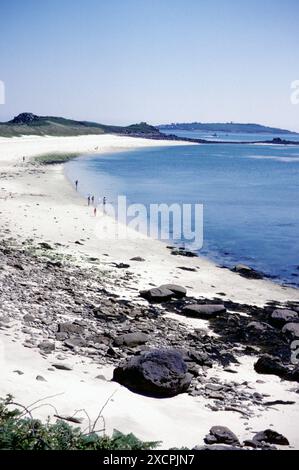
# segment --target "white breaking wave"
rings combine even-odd
[[[299,155],[297,156],[285,156],[287,157],[279,156],[269,156],[261,155],[258,155],[254,156],[248,156],[248,158],[255,159],[269,160],[273,160],[282,162],[287,163],[299,162]]]

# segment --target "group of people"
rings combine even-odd
[[[103,197],[103,203],[102,201],[103,207],[103,211],[105,215],[106,212],[106,197]],[[88,196],[88,205],[89,207],[90,203],[94,204],[94,196]],[[97,214],[97,207],[95,204],[94,209],[94,216],[98,215]]]
[[[95,199],[94,195],[90,196],[91,195],[88,195],[87,200],[88,206],[93,205],[94,207],[94,216],[98,215],[97,214],[97,206],[93,204],[95,204]],[[106,197],[103,197],[103,203],[102,201],[103,207],[103,212],[106,213],[106,201],[107,203]],[[77,179],[75,182],[76,192],[78,189],[79,182]]]
[[[94,196],[88,196],[87,201],[88,199],[88,205],[89,207],[91,203],[94,204]]]

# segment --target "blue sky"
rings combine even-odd
[[[291,82],[299,79],[299,35],[298,22],[299,0],[60,0],[1,0],[0,57],[0,80],[4,81],[6,89],[6,105],[0,105],[0,120],[5,120],[22,111],[29,111],[44,115],[58,115],[107,123],[124,124],[145,120],[152,123],[180,121],[226,121],[257,122],[299,130],[299,106],[290,104]]]

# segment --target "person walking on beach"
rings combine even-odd
[[[79,181],[77,180],[75,181],[76,191],[78,189],[78,185]]]
[[[89,195],[87,201],[88,199],[88,206],[90,206],[90,201],[91,199]]]
[[[106,197],[104,197],[103,200],[103,211],[105,215],[106,213]]]
[[[98,208],[94,207],[94,216],[98,215],[97,214],[97,209]]]
[[[93,203],[94,205],[94,199],[95,199],[93,195],[91,198],[92,205]]]

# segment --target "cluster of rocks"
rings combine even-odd
[[[187,317],[210,320],[209,327],[225,341],[245,346],[247,354],[257,354],[260,349],[269,355],[275,362],[282,362],[285,369],[283,374],[279,373],[278,367],[276,375],[293,377],[289,380],[297,380],[298,371],[292,365],[292,342],[299,339],[299,304],[289,304],[288,308],[278,308],[270,303],[265,309],[248,305],[243,305],[215,298],[212,302],[205,299],[194,299],[187,297],[187,293],[184,287],[170,284],[140,292],[141,297],[145,298],[152,304],[160,303],[168,311]],[[264,362],[262,355],[260,363]]]
[[[100,365],[115,365],[114,379],[134,392],[164,398],[187,392],[193,396],[201,396],[207,400],[207,405],[212,411],[231,410],[238,412],[246,419],[251,415],[253,406],[261,410],[266,409],[268,397],[255,393],[247,383],[239,383],[233,380],[222,383],[216,378],[207,378],[207,370],[217,364],[233,375],[236,370],[231,366],[238,366],[238,355],[261,355],[255,367],[259,373],[273,373],[281,377],[298,381],[297,368],[291,364],[290,341],[297,337],[299,305],[291,304],[284,306],[270,304],[263,308],[239,304],[219,299],[192,298],[185,287],[173,284],[162,285],[140,292],[140,297],[133,300],[124,300],[111,289],[112,284],[131,282],[131,273],[124,270],[113,280],[96,264],[89,268],[83,268],[73,263],[57,258],[55,250],[46,241],[39,244],[37,253],[29,246],[17,247],[10,242],[1,242],[0,247],[0,287],[2,300],[0,312],[0,329],[7,330],[16,322],[21,323],[24,337],[24,346],[38,349],[43,356],[50,357],[53,353],[87,356]],[[191,328],[165,316],[169,312],[190,318],[208,320],[206,328]],[[53,362],[54,370],[60,363]],[[210,335],[207,327],[216,334]],[[271,361],[277,365],[272,367]]]
[[[192,251],[187,249],[184,247],[167,246],[171,253],[171,255],[176,256],[181,256],[190,258],[194,258],[198,257],[198,254]]]
[[[236,435],[228,428],[224,426],[213,426],[204,440],[206,445],[197,449],[200,450],[248,450],[248,448],[267,450],[276,450],[278,446],[289,446],[289,442],[287,438],[274,430],[269,429],[256,433],[251,439],[245,440],[242,444]]]

